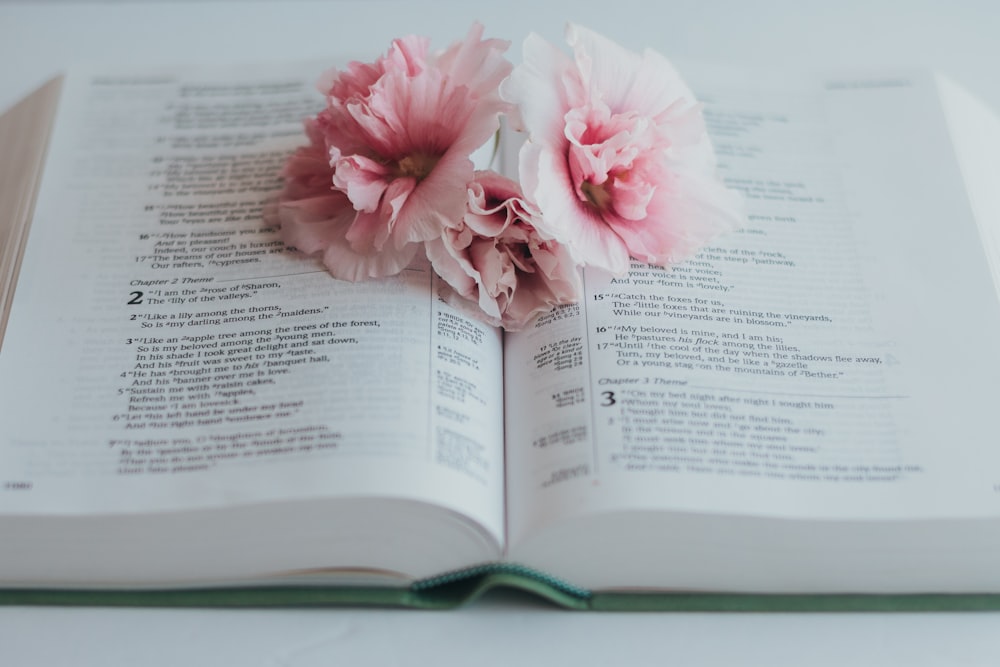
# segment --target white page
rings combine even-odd
[[[670,272],[639,267],[629,277],[597,292],[589,281],[583,310],[507,340],[509,532],[514,558],[518,544],[555,519],[627,510],[669,510],[685,513],[800,519],[897,519],[995,516],[1000,513],[1000,461],[992,415],[1000,388],[1000,309],[931,79],[923,75],[769,80],[704,72],[690,76],[705,105],[726,182],[747,193],[748,226],[705,249],[697,258]],[[658,544],[671,538],[647,536]]]
[[[1000,293],[1000,188],[996,188],[997,174],[1000,170],[1000,116],[962,88],[943,75],[937,74],[936,79],[945,113],[955,146],[956,154],[980,231],[998,293]]]
[[[437,301],[430,268],[418,265],[394,278],[354,285],[332,279],[315,260],[290,253],[261,218],[261,202],[281,186],[276,172],[290,151],[305,141],[300,121],[323,104],[313,85],[322,67],[298,65],[203,72],[192,69],[113,77],[78,71],[68,78],[0,364],[0,514],[104,514],[181,511],[317,498],[400,498],[438,505],[476,520],[498,542],[503,538],[500,337],[494,329],[469,321]]]

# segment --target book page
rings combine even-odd
[[[316,260],[289,251],[262,218],[262,202],[278,193],[282,161],[305,140],[301,121],[321,108],[322,98],[312,87],[322,67],[297,65],[283,68],[258,67],[211,72],[176,70],[117,76],[77,72],[68,78],[0,362],[0,514],[101,514],[178,511],[315,498],[395,498],[436,505],[474,519],[497,542],[503,539],[502,398],[498,331],[462,317],[438,300],[430,266],[416,265],[393,278],[356,284],[333,280]]]
[[[955,148],[956,154],[969,197],[981,234],[996,289],[1000,294],[1000,189],[995,187],[996,174],[1000,172],[1000,153],[997,149],[1000,144],[1000,115],[944,75],[936,73],[935,78]]]
[[[1000,459],[993,416],[1000,391],[1000,307],[931,78],[917,74],[823,78],[741,79],[707,71],[689,77],[702,100],[725,182],[745,195],[748,224],[671,271],[635,264],[630,274],[602,286],[589,277],[583,304],[559,310],[529,331],[507,339],[509,523],[512,550],[558,519],[627,511],[664,510],[686,514],[841,520],[989,517],[1000,514]],[[647,536],[658,544],[670,538]]]

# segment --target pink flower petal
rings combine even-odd
[[[345,192],[355,208],[360,211],[371,212],[376,210],[386,189],[391,175],[389,170],[382,164],[364,156],[354,155],[338,161],[332,180],[334,186]]]
[[[426,243],[427,255],[436,271],[449,286],[443,290],[443,297],[450,304],[493,324],[512,330],[523,328],[537,315],[557,305],[578,300],[580,288],[578,272],[565,248],[539,234],[535,226],[537,211],[523,200],[516,183],[492,172],[476,172],[476,177],[468,189],[468,206],[462,226],[447,229],[440,237]],[[480,224],[474,229],[470,223],[482,223],[484,218],[493,218],[497,224]]]
[[[400,211],[396,226],[395,236],[404,242],[417,242],[429,240],[438,237],[444,228],[457,226],[463,216],[467,197],[466,185],[472,178],[474,172],[472,163],[464,152],[448,151],[436,164],[432,172],[415,187]]]
[[[519,105],[528,140],[521,148],[519,166],[524,192],[540,209],[539,232],[566,245],[576,261],[619,275],[628,269],[630,256],[664,266],[685,257],[714,235],[734,227],[742,218],[738,200],[724,189],[715,175],[714,158],[699,108],[691,92],[668,61],[651,50],[636,54],[589,30],[570,25],[566,36],[575,57],[571,60],[534,36],[525,41],[524,62],[515,69],[503,91],[508,100]]]
[[[387,224],[382,211],[370,212],[358,211],[349,227],[345,232],[345,240],[354,251],[363,254],[371,254],[381,251],[388,245],[386,241],[392,231],[391,225]]]
[[[593,31],[575,24],[569,24],[566,31],[566,39],[573,52],[583,83],[591,99],[601,99],[616,113],[630,111],[646,116],[655,117],[679,100],[686,100],[687,106],[694,105],[695,97],[672,64],[660,54],[652,50],[636,53]]]
[[[278,219],[282,239],[286,245],[294,247],[307,254],[313,254],[321,251],[338,236],[343,236],[346,225],[353,221],[355,213],[342,193],[334,192],[327,195],[282,203],[278,207]]]
[[[542,214],[538,226],[542,232],[566,245],[577,263],[599,267],[615,274],[625,273],[629,266],[628,249],[617,234],[610,228],[598,212],[578,197],[571,181],[568,167],[563,156],[551,150],[522,150],[520,173],[531,173],[534,177],[535,190],[525,192],[538,206]]]
[[[511,46],[508,41],[496,39],[482,40],[483,26],[477,23],[471,27],[465,39],[452,45],[437,58],[437,65],[448,78],[467,88],[471,94],[494,103],[499,101],[498,87],[511,71],[512,67],[502,54]]]
[[[410,35],[394,40],[388,53],[379,63],[382,67],[382,71],[402,71],[413,77],[427,67],[430,42],[427,37]]]
[[[574,63],[567,55],[550,44],[537,35],[533,33],[527,36],[523,44],[523,61],[500,86],[501,94],[506,101],[516,103],[520,122],[542,141],[561,143],[564,113],[583,98],[582,87]]]
[[[646,219],[648,213],[647,208],[655,193],[656,185],[646,180],[634,179],[624,179],[614,178],[608,188],[613,206],[614,213],[627,220],[640,221]]]
[[[332,240],[323,252],[322,260],[330,274],[336,278],[355,282],[369,279],[395,275],[410,265],[420,248],[420,244],[410,244],[399,249],[387,246],[380,251],[366,254],[354,251],[342,236]]]

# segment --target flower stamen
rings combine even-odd
[[[604,211],[608,209],[611,203],[612,195],[602,186],[585,181],[580,184],[579,190],[588,203],[599,210]]]
[[[396,173],[397,177],[410,177],[414,178],[419,182],[429,175],[441,157],[419,153],[403,157],[397,164]]]

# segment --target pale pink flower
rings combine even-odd
[[[573,51],[573,58],[533,34],[524,43],[523,63],[516,68],[501,90],[505,98],[519,106],[520,122],[529,134],[519,156],[520,179],[526,197],[537,204],[543,216],[543,231],[568,245],[576,261],[621,275],[628,269],[630,256],[655,265],[672,265],[694,254],[710,238],[741,223],[740,199],[717,180],[713,153],[699,108],[691,91],[668,61],[654,51],[632,52],[593,32],[570,24],[566,38]]]
[[[523,199],[517,183],[494,172],[477,172],[467,191],[467,209],[459,226],[445,228],[440,238],[426,242],[426,250],[436,272],[449,285],[443,296],[447,302],[491,324],[513,330],[522,328],[539,315],[558,305],[578,301],[581,288],[577,268],[565,248],[558,243],[541,235],[537,228],[539,217],[537,210]]]
[[[327,246],[324,259],[333,276],[354,280],[388,275],[404,268],[422,242],[439,237],[445,228],[459,223],[465,211],[466,185],[474,176],[470,154],[486,142],[499,127],[499,114],[509,106],[499,98],[498,85],[509,73],[512,65],[502,56],[509,43],[482,37],[482,25],[473,25],[464,41],[457,42],[440,54],[428,54],[428,40],[414,36],[396,40],[386,54],[373,64],[353,63],[342,71],[332,71],[321,80],[328,107],[317,116],[317,125],[329,152],[333,187],[344,195],[356,213],[350,221],[337,227],[345,243]]]

